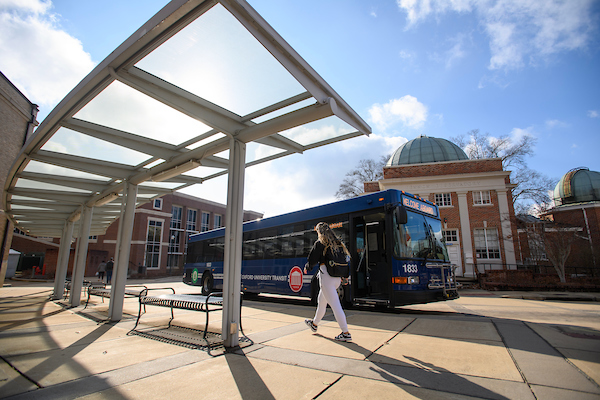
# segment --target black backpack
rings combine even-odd
[[[326,265],[328,274],[333,277],[340,277],[347,278],[350,274],[350,256],[348,256],[342,248],[338,248],[334,252],[331,247],[326,250],[325,256],[327,260]]]

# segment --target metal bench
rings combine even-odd
[[[91,283],[87,288],[87,293],[88,295],[85,307],[83,308],[87,308],[90,298],[93,295],[101,297],[103,302],[105,298],[111,298],[111,289],[106,287],[104,283],[99,282],[97,283]],[[143,295],[149,289],[143,285],[128,285],[125,287],[124,296],[127,297],[139,297]]]
[[[206,339],[209,321],[209,316],[210,312],[218,311],[223,309],[223,296],[222,292],[213,292],[208,295],[194,294],[176,294],[173,288],[152,288],[146,290],[143,294],[139,296],[139,311],[137,320],[133,329],[135,329],[139,323],[142,313],[142,307],[148,305],[164,307],[170,308],[171,312],[171,318],[168,326],[170,327],[174,317],[173,309],[179,309],[204,312],[206,315],[206,320],[203,338]],[[149,291],[156,290],[169,290],[173,293],[151,295]]]
[[[63,295],[63,299],[66,300],[69,296],[70,292],[72,288],[72,282],[70,278],[65,279],[65,283]],[[85,279],[82,283],[82,288],[84,291],[92,285],[95,284],[90,281],[86,280]]]

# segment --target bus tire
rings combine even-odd
[[[338,295],[340,302],[340,303],[344,309],[350,308],[352,304],[351,303],[348,299],[348,295],[349,285],[340,285],[337,289],[336,288]]]
[[[214,280],[211,272],[205,271],[203,275],[202,276],[202,287],[201,291],[202,295],[206,295],[210,294],[213,290],[213,286]]]

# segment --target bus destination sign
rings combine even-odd
[[[404,206],[414,209],[419,211],[433,216],[437,216],[436,208],[431,205],[428,204],[418,200],[409,198],[404,196],[403,201]]]

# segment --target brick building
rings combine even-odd
[[[38,106],[32,103],[0,72],[0,188],[4,197],[5,180],[14,161],[21,150],[23,145],[38,123],[36,119],[38,111]],[[0,202],[0,285],[1,288],[7,271],[9,252],[12,238],[13,224],[5,215],[3,202]]]
[[[396,150],[384,168],[383,179],[375,182],[365,182],[365,192],[393,189],[403,190],[434,202],[439,206],[443,229],[451,262],[458,266],[456,272],[458,276],[473,278],[479,273],[492,269],[516,269],[517,260],[515,250],[516,227],[514,225],[514,211],[511,190],[514,186],[510,182],[510,171],[503,171],[501,159],[489,159],[469,160],[463,150],[453,143],[444,139],[421,136],[406,143]]]
[[[226,205],[176,192],[156,199],[137,208],[135,214],[129,263],[129,275],[143,274],[149,277],[180,274],[185,260],[187,238],[192,234],[209,230],[224,226],[225,220]],[[18,251],[43,255],[43,274],[52,278],[56,270],[59,246],[59,240],[33,238],[17,233],[14,235],[12,248]],[[91,237],[88,247],[88,254],[86,262],[85,276],[94,276],[100,263],[114,257],[117,240],[119,219],[107,228],[106,234]],[[244,221],[262,218],[263,214],[251,211],[244,211]],[[74,243],[71,247],[68,275],[71,274],[76,247]]]
[[[587,168],[580,167],[566,173],[557,184],[554,191],[554,207],[545,214],[561,226],[572,229],[575,237],[566,265],[570,267],[582,268],[579,270],[573,270],[573,274],[584,274],[588,276],[600,276],[599,270],[600,266],[600,172],[591,171]]]

